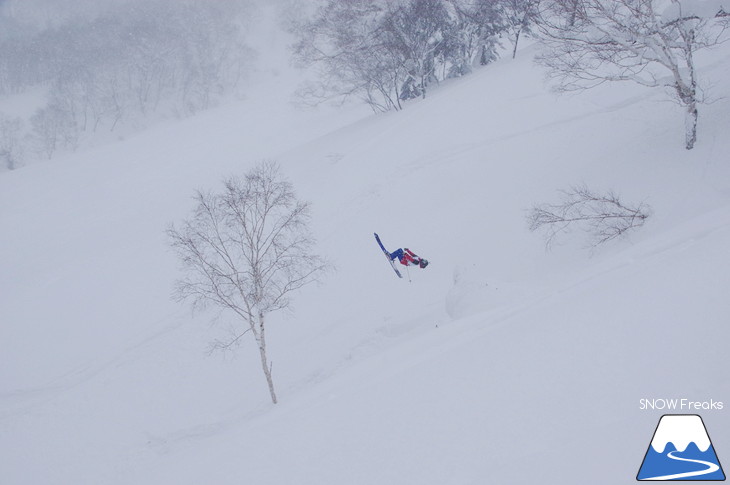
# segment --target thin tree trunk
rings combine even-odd
[[[4,158],[6,162],[6,166],[9,170],[13,170],[16,168],[15,165],[13,157],[9,150],[2,150],[4,151],[0,151],[0,159]]]
[[[520,28],[519,31],[518,29],[515,36],[515,40],[513,48],[512,57],[514,60],[516,57],[516,53],[520,36],[521,30]]]
[[[265,375],[273,405],[277,403],[277,397],[275,391],[272,375],[272,370],[267,358],[266,353],[265,331],[264,324],[264,315],[260,312],[258,316],[259,322],[259,330],[258,341],[263,371]]]
[[[401,101],[400,99],[401,95],[398,84],[398,77],[396,72],[394,75],[394,83],[395,96],[396,104],[395,108],[397,112],[398,111],[402,109]]]
[[[695,40],[695,31],[691,29],[684,34],[687,66],[690,78],[689,93],[687,107],[688,111],[685,119],[686,135],[686,149],[690,150],[694,147],[697,137],[697,123],[698,119],[697,98],[697,83],[695,74],[695,70],[693,58],[693,48]]]
[[[685,119],[686,139],[686,149],[689,150],[693,149],[697,139],[697,130],[698,112],[696,102],[692,101],[688,106],[686,115]]]

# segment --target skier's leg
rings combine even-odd
[[[403,255],[404,253],[402,248],[400,248],[395,251],[391,253],[389,253],[391,260],[393,260],[397,259],[400,261],[403,257]]]

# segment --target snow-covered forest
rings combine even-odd
[[[0,484],[129,484],[616,483],[634,482],[662,414],[700,414],[708,433],[694,447],[711,448],[720,462],[730,462],[730,387],[725,376],[730,280],[730,6],[725,0],[276,0],[0,0]],[[663,436],[677,454],[689,444]]]
[[[153,117],[169,116],[183,117],[214,106],[221,97],[235,94],[252,62],[254,52],[245,45],[244,33],[248,8],[241,2],[152,1],[90,2],[82,7],[70,2],[66,5],[36,0],[29,2],[5,2],[0,35],[0,95],[9,96],[41,91],[37,106],[17,115],[0,114],[6,167],[13,168],[26,156],[42,156],[50,158],[59,151],[73,150],[96,133],[122,131],[143,124]],[[62,15],[69,6],[78,8],[76,14]]]
[[[429,89],[450,78],[461,77],[507,53],[516,58],[521,36],[537,38],[547,47],[538,57],[562,90],[584,89],[605,81],[626,80],[649,86],[669,88],[671,96],[687,109],[687,148],[692,148],[696,139],[697,105],[706,99],[696,74],[693,59],[696,52],[724,41],[728,18],[721,1],[688,2],[604,1],[541,2],[537,0],[459,0],[363,1],[341,2],[335,0],[317,5],[293,2],[279,5],[277,26],[293,33],[292,56],[297,65],[317,68],[317,77],[301,84],[298,93],[303,103],[316,104],[329,100],[355,97],[366,102],[375,112],[402,109],[405,101],[425,96]],[[135,131],[159,118],[184,117],[215,106],[223,98],[243,94],[242,82],[255,66],[256,51],[246,44],[246,34],[258,14],[250,0],[226,2],[173,1],[75,2],[59,3],[36,0],[4,3],[0,36],[0,96],[36,93],[36,101],[18,114],[0,112],[0,141],[5,169],[18,168],[26,158],[51,157],[60,151],[71,151],[111,133]]]

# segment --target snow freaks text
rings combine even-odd
[[[696,401],[684,398],[678,399],[665,399],[667,398],[652,399],[642,398],[639,402],[639,410],[660,410],[683,411],[718,410],[722,410],[724,406],[723,402],[710,399],[709,401]]]

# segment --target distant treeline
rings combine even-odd
[[[45,88],[47,103],[26,120],[0,115],[0,164],[12,168],[28,149],[50,158],[59,148],[74,149],[83,134],[100,130],[114,130],[122,124],[136,122],[153,114],[183,116],[208,108],[221,96],[232,92],[237,86],[252,54],[244,43],[241,29],[244,7],[239,1],[207,2],[191,0],[140,0],[126,2],[93,18],[81,19],[44,29],[23,29],[13,24],[13,18],[0,19],[8,28],[0,40],[0,95],[18,94],[40,87]]]

